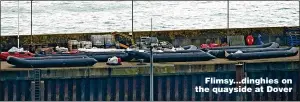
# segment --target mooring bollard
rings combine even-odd
[[[236,64],[236,82],[240,82],[238,83],[236,83],[236,87],[241,87],[239,86],[243,87],[244,86],[241,82],[241,81],[244,77],[245,73],[244,72],[244,63],[242,62],[238,62],[238,64]],[[244,99],[244,94],[246,93],[237,93],[236,98],[237,101],[243,101]]]

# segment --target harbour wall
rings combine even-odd
[[[179,46],[190,45],[190,44],[198,46],[201,44],[205,43],[208,38],[213,42],[220,43],[220,39],[228,36],[245,35],[252,34],[256,39],[259,33],[262,35],[262,39],[265,43],[274,41],[278,38],[280,39],[279,44],[283,45],[287,45],[286,36],[285,36],[288,29],[295,29],[298,27],[262,27],[258,28],[242,28],[220,29],[207,29],[185,30],[177,30],[155,31],[134,31],[132,37],[137,41],[139,37],[144,36],[153,36],[158,37],[159,40],[169,41],[174,45]],[[103,32],[101,33],[85,33],[63,34],[44,34],[29,36],[31,35],[20,35],[20,45],[25,47],[31,44],[35,44],[53,46],[57,45],[67,47],[68,40],[79,40],[81,41],[86,40],[90,40],[90,36],[93,35],[111,34],[111,32]],[[1,36],[1,50],[6,51],[13,46],[17,46],[17,36]],[[124,34],[129,34],[129,32],[121,32]],[[255,40],[255,44],[259,41]]]
[[[199,65],[195,64],[191,65],[155,66],[154,71],[154,100],[161,101],[226,101],[242,100],[251,101],[269,101],[273,100],[288,101],[299,101],[300,83],[299,77],[300,74],[299,61],[292,61],[290,62],[277,62],[255,63],[243,63],[243,66],[238,66],[238,63],[216,64],[207,64]],[[64,69],[60,68],[56,69],[41,69],[41,88],[40,90],[41,100],[54,101],[87,101],[91,100],[96,101],[121,101],[125,100],[130,101],[144,101],[149,100],[150,89],[149,82],[149,66],[144,66],[142,67],[138,67],[116,68],[112,67],[108,68],[92,68]],[[224,78],[239,80],[242,78],[246,77],[259,79],[261,77],[265,77],[277,79],[292,79],[293,83],[288,85],[282,84],[263,84],[264,87],[268,85],[275,87],[291,87],[293,88],[292,92],[286,93],[281,92],[267,93],[268,92],[256,93],[252,92],[248,93],[223,93],[217,94],[210,92],[195,93],[195,86],[199,86],[211,88],[216,87],[236,87],[235,85],[209,84],[204,84],[204,77],[214,77],[224,79]],[[32,69],[26,69],[22,70],[1,70],[0,73],[1,77],[0,84],[0,101],[27,101],[34,100],[34,84],[33,77],[34,73]],[[254,85],[246,85],[249,87],[258,87]]]

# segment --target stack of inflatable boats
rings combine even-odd
[[[279,48],[279,44],[274,42],[270,43],[268,43],[263,45],[245,46],[237,46],[219,47],[206,49],[208,53],[209,53],[219,58],[226,58],[230,60],[242,60],[255,59],[270,58],[285,57],[294,56],[298,54],[298,52],[297,48],[293,47]]]

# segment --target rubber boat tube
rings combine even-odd
[[[15,67],[28,68],[37,68],[54,67],[71,67],[88,66],[92,66],[96,63],[98,61],[93,58],[81,58],[63,59],[56,59],[38,60],[26,60],[21,58],[17,58],[12,56],[10,56],[6,59],[14,64],[13,65],[17,66]]]
[[[266,58],[270,58],[285,57],[294,56],[298,54],[298,52],[297,48],[294,47],[288,50],[278,51],[273,51],[259,52],[243,53],[236,53],[230,54],[225,58],[232,60],[241,60],[256,59]]]
[[[36,54],[35,57],[39,57],[50,56],[81,56],[85,55],[89,56],[94,55],[102,55],[117,54],[122,54],[125,52],[83,52],[79,53],[74,53],[76,54],[72,53],[65,53],[51,54]]]
[[[53,56],[39,57],[25,58],[23,59],[28,60],[41,60],[54,59],[66,59],[79,58],[90,58],[88,56],[84,55],[79,55],[77,56]]]
[[[83,48],[79,48],[78,51],[85,52],[121,52],[127,50],[125,49],[113,49],[115,48],[110,49],[98,48],[93,48],[89,49]]]
[[[278,48],[279,46],[279,44],[274,42],[270,42],[272,43],[262,44],[264,45],[259,45],[245,46],[229,46],[221,47],[207,48],[205,49],[212,50],[219,50],[232,49],[236,49],[251,48]]]
[[[107,58],[110,58],[114,56],[119,57],[117,58],[121,58],[122,61],[129,61],[133,59],[133,56],[130,56],[128,53],[124,52],[88,52],[84,53],[70,54],[52,54],[42,55],[40,54],[36,56],[87,56],[91,58],[95,58],[98,62],[105,62],[109,59]]]
[[[197,50],[185,50],[171,51],[156,52],[153,52],[153,54],[158,54],[173,53],[188,53],[197,52],[201,52],[205,53],[205,52],[199,49]],[[150,51],[128,51],[127,54],[128,52],[129,56],[133,56],[133,58],[138,59],[144,59],[140,57],[142,56],[137,55],[140,53],[150,53]]]
[[[197,50],[181,50],[175,51],[171,51],[157,52],[153,52],[156,53],[184,53],[197,52],[203,52],[203,51],[199,49]]]
[[[293,47],[289,47],[285,48],[254,48],[238,49],[234,49],[218,50],[208,50],[207,52],[217,57],[218,58],[225,58],[225,51],[228,53],[234,53],[238,51],[239,50],[243,52],[244,53],[258,52],[273,51],[282,51],[289,50]]]
[[[86,56],[80,55],[82,56],[53,56],[39,57],[26,58],[22,58],[22,59],[27,60],[41,60],[56,59],[66,59],[81,58],[88,58],[90,57]],[[6,61],[10,64],[12,64],[14,63],[9,60]]]
[[[212,55],[204,52],[192,52],[188,53],[153,53],[153,62],[176,62],[193,61],[205,61],[210,60],[216,58]],[[135,55],[136,59],[144,59],[145,62],[149,62],[150,60],[150,53],[144,52],[136,52]]]

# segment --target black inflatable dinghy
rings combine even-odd
[[[23,59],[28,60],[41,60],[54,59],[66,59],[79,58],[90,58],[88,56],[84,55],[79,55],[77,56],[51,56],[39,57],[25,58]]]
[[[273,51],[257,52],[242,53],[238,53],[228,54],[229,55],[225,57],[228,59],[233,60],[244,60],[255,59],[270,58],[285,57],[294,56],[298,54],[298,52],[297,48],[294,47],[288,50],[277,51]]]
[[[242,51],[243,53],[258,52],[273,51],[283,51],[291,49],[293,47],[288,47],[286,48],[252,48],[238,49],[234,49],[218,50],[208,50],[207,52],[217,57],[218,58],[225,58],[225,51],[228,53],[234,53],[238,51]]]
[[[81,58],[90,58],[87,56],[81,55],[79,56],[52,56],[38,57],[27,58],[23,58],[21,59],[28,60],[41,60],[56,59],[66,59]],[[11,64],[13,63],[9,60],[6,61],[10,64]]]
[[[122,54],[125,52],[81,52],[79,53],[64,53],[50,54],[36,54],[35,57],[39,57],[50,56],[73,56],[84,55],[88,56],[97,55],[103,55],[118,54]]]
[[[21,58],[17,58],[12,56],[10,56],[6,59],[12,64],[16,66],[16,67],[25,68],[37,68],[54,67],[71,67],[88,66],[92,66],[96,63],[98,61],[93,58],[80,58],[62,59],[46,59],[48,60],[40,59],[36,59],[26,60]]]
[[[219,47],[207,48],[205,49],[212,50],[219,50],[232,49],[236,49],[251,48],[278,48],[279,46],[279,44],[274,42],[270,42],[272,43],[267,43],[262,45],[258,45],[246,46],[229,46]]]
[[[133,56],[130,56],[128,53],[124,52],[87,52],[83,53],[69,54],[50,54],[44,55],[40,54],[36,56],[87,56],[91,58],[95,58],[98,62],[106,62],[108,59],[109,58],[116,56],[116,57],[121,58],[122,61],[129,61],[133,59]]]
[[[198,52],[205,52],[199,49],[197,50],[184,50],[170,51],[156,52],[153,53],[185,53]]]
[[[161,53],[153,53],[153,62],[176,62],[193,61],[207,61],[215,58],[216,57],[212,55],[204,52],[197,52],[181,53],[163,53],[159,52]],[[145,62],[149,62],[150,60],[150,53],[148,52],[135,52],[135,56],[136,58],[134,59],[144,59]]]

